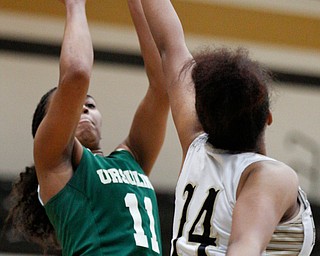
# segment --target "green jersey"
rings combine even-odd
[[[64,256],[77,255],[92,255],[96,256],[105,255],[119,256],[132,255],[162,255],[160,224],[156,195],[151,183],[139,165],[128,151],[116,151],[106,157],[92,154],[89,150],[84,148],[81,161],[72,178],[61,191],[48,201],[45,207],[46,212],[55,229],[57,237],[61,244]]]

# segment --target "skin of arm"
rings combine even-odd
[[[152,168],[164,141],[168,116],[169,110],[169,102],[165,86],[165,80],[161,64],[160,56],[153,39],[144,15],[140,0],[128,0],[128,6],[136,31],[140,45],[141,53],[144,61],[146,73],[149,81],[149,86],[146,94],[142,100],[134,116],[128,137],[126,139],[119,147],[127,149],[132,153],[147,175],[149,175]]]
[[[288,220],[297,214],[299,207],[297,202],[298,180],[296,173],[290,168],[283,164],[270,161],[263,161],[250,165],[241,177],[237,192],[237,199],[235,207],[233,211],[233,218],[231,234],[228,247],[227,256],[255,256],[260,255],[266,248],[277,225],[282,221]]]
[[[194,86],[191,77],[191,70],[190,68],[181,73],[181,71],[185,64],[193,59],[191,54],[186,46],[183,28],[178,16],[169,0],[141,0],[146,17],[151,31],[161,56],[164,73],[165,73],[167,89],[173,118],[183,152],[183,160],[189,147],[193,140],[202,130],[197,118],[195,107],[195,103]]]
[[[60,70],[59,83],[56,91],[51,98],[47,113],[40,125],[35,137],[34,144],[34,159],[38,178],[41,189],[41,198],[45,203],[54,195],[62,189],[72,176],[73,170],[74,159],[80,159],[82,152],[81,144],[75,139],[75,132],[87,93],[88,89],[93,62],[93,49],[85,11],[86,0],[65,0],[66,17],[65,26],[60,58]]]

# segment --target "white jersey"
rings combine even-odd
[[[244,170],[252,163],[265,160],[277,161],[268,157],[254,153],[229,154],[215,149],[207,143],[207,136],[203,133],[193,141],[188,150],[177,185],[175,197],[176,197],[173,230],[173,238],[171,244],[171,255],[178,255],[182,256],[191,255],[204,255],[225,256],[231,231],[232,215],[236,200],[236,192],[240,178]],[[299,191],[300,208],[300,212],[294,219],[278,225],[266,250],[262,255],[297,255],[306,256],[310,255],[315,241],[315,229],[310,206],[302,190]]]

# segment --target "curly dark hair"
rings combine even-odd
[[[248,51],[242,48],[231,50],[227,48],[219,48],[214,50],[205,50],[194,56],[192,74],[192,78],[195,85],[196,103],[196,109],[199,120],[208,136],[208,141],[216,148],[232,151],[241,152],[249,151],[258,152],[258,140],[264,130],[269,112],[269,82],[271,79],[271,73],[259,63],[248,58]]]
[[[51,249],[59,251],[60,247],[55,235],[54,229],[47,216],[44,208],[39,202],[37,189],[38,187],[38,181],[34,165],[26,167],[24,172],[21,172],[18,180],[13,184],[9,199],[11,206],[10,210],[5,222],[5,227],[9,227],[9,222],[16,233],[22,234],[27,241],[35,243],[41,246],[45,252]],[[56,90],[56,86],[43,95],[34,113],[32,123],[32,136],[34,137],[38,128],[46,113],[47,106],[51,95]]]
[[[37,191],[38,183],[34,166],[25,167],[25,171],[20,173],[19,180],[13,184],[13,186],[9,198],[11,206],[6,221],[6,227],[10,222],[13,229],[16,234],[22,234],[26,241],[38,244],[45,252],[50,249],[59,250],[60,248],[59,244],[56,238],[54,230],[46,214],[44,207],[40,204]]]

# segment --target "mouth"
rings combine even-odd
[[[88,122],[89,123],[93,125],[95,124],[91,121],[91,120],[86,118],[82,118],[81,120],[80,118],[79,124]]]

